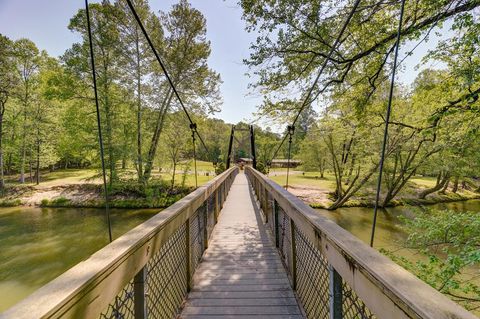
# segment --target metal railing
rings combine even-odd
[[[391,319],[395,318],[466,319],[478,318],[417,278],[331,221],[321,216],[299,199],[259,172],[247,166],[245,171],[256,196],[265,221],[271,231],[281,258],[290,280],[292,287],[295,291],[307,318],[356,318],[360,319],[375,318]]]
[[[137,318],[173,318],[177,315],[188,292],[191,288],[191,280],[204,251],[208,246],[209,237],[216,223],[218,215],[238,170],[235,166],[214,179],[119,238],[38,290],[27,298],[0,315],[0,319],[43,318],[112,318],[118,319]]]

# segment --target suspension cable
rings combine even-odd
[[[292,138],[294,134],[295,130],[295,126],[291,125],[289,125],[287,129],[288,131],[289,141],[288,150],[287,165],[286,184],[285,189],[288,189],[289,183],[289,178],[290,164],[291,152]]]
[[[388,140],[388,131],[391,112],[391,108],[393,97],[394,86],[398,55],[400,43],[403,18],[405,4],[405,0],[402,0],[399,20],[396,41],[394,58],[389,93],[388,102],[385,119],[385,124],[383,140],[382,148],[379,166],[379,173],[377,185],[374,210],[374,214],[371,233],[370,246],[373,247],[375,232],[376,223],[378,210],[379,199],[381,191],[381,185],[385,156],[387,140]]]
[[[192,137],[193,155],[194,164],[195,182],[195,187],[198,188],[198,181],[197,172],[196,153],[196,147],[195,143],[196,139],[195,137],[196,129],[196,125],[197,124],[193,123],[189,125],[192,132]]]
[[[89,7],[88,0],[85,0],[86,13],[89,44],[92,73],[94,89],[95,100],[97,120],[98,134],[102,170],[104,191],[105,203],[105,209],[108,227],[109,241],[112,242],[112,228],[109,209],[109,198],[105,166],[104,151],[102,132],[101,125],[101,119],[99,106],[97,85],[95,65],[92,36],[90,20]]]
[[[319,80],[332,56],[337,47],[340,42],[343,35],[359,5],[361,0],[356,0],[347,18],[342,26],[340,31],[335,40],[316,77],[313,84],[308,91],[306,96],[300,108],[291,125],[291,126],[295,126],[298,119],[306,106],[312,103],[314,100],[310,101],[311,96]],[[289,133],[287,132],[282,140],[280,144],[277,148],[272,159],[273,160],[282,146],[285,141],[287,136]]]
[[[133,5],[131,0],[126,0],[127,3],[131,11],[141,30],[144,35],[162,70],[167,79],[167,80],[175,95],[190,123],[190,125],[195,125],[195,130],[194,132],[198,137],[208,155],[210,154],[206,145],[200,134],[198,132],[196,128],[196,124],[194,123],[185,106],[168,72],[147,32]]]

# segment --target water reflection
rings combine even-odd
[[[0,312],[22,299],[32,292],[81,261],[87,258],[96,251],[108,244],[108,235],[103,209],[39,208],[22,208],[0,208]],[[113,236],[116,238],[154,215],[159,210],[112,210],[112,220]]]
[[[377,220],[375,243],[375,248],[390,248],[396,246],[406,238],[406,235],[401,228],[401,223],[398,216],[414,217],[415,210],[420,208],[404,206],[398,206],[385,209],[379,210]],[[373,208],[354,207],[350,208],[340,208],[334,211],[330,211],[321,209],[316,209],[320,214],[332,220],[340,226],[353,234],[365,243],[369,244],[373,217]],[[439,209],[450,209],[456,211],[473,211],[480,212],[480,200],[469,200],[469,201],[445,203],[430,205],[427,207]]]

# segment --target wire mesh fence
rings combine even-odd
[[[119,319],[142,318],[164,319],[175,318],[178,314],[189,289],[191,279],[198,265],[207,246],[207,241],[216,223],[216,217],[237,172],[235,169],[207,198],[186,221],[174,231],[142,269],[144,279],[138,289],[134,278],[123,288],[100,316],[101,319]]]
[[[135,319],[134,304],[134,289],[133,280],[127,284],[108,307],[105,312],[100,315],[100,319],[120,319],[118,318],[127,319]]]
[[[280,257],[299,301],[307,318],[323,319],[332,318],[359,319],[371,319],[376,318],[354,291],[335,271],[321,251],[292,221],[284,209],[274,198],[273,194],[269,191],[251,171],[247,171],[247,175],[258,201],[263,214],[266,218],[268,227],[272,232]],[[333,271],[341,279],[337,282],[331,279]],[[339,286],[335,288],[340,292],[340,297],[334,293],[335,285]],[[334,307],[335,303],[338,303],[338,307]]]
[[[181,304],[187,293],[187,282],[188,278],[186,272],[188,259],[187,258],[187,246],[186,225],[184,224],[176,231],[153,258],[148,262],[147,267],[146,289],[147,295],[147,313],[149,318],[162,319],[172,318],[176,313],[178,309],[178,305]]]

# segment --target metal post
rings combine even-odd
[[[275,239],[275,244],[278,249],[279,247],[279,237],[278,220],[278,211],[279,209],[278,204],[276,200],[274,200],[274,221]]]
[[[268,200],[268,193],[266,187],[264,187],[264,211],[265,219],[265,223],[268,223],[268,210],[269,212],[268,205],[269,207]]]
[[[187,292],[190,292],[192,288],[191,277],[191,253],[190,248],[191,250],[190,243],[190,219],[189,217],[186,221],[185,229],[186,235],[186,268],[187,288]]]
[[[291,252],[291,266],[292,286],[293,290],[296,290],[297,284],[297,270],[296,249],[295,230],[295,226],[294,222],[292,218],[290,218],[290,232]]]
[[[219,210],[220,212],[219,205],[219,199],[220,193],[219,195],[219,190],[218,188],[215,192],[214,201],[214,223],[217,224],[218,220]]]
[[[203,235],[204,245],[204,249],[205,251],[208,247],[208,217],[207,219],[209,206],[208,203],[208,198],[206,202],[204,205],[205,205],[203,217],[204,223],[204,230]]]
[[[379,173],[377,182],[377,186],[374,209],[374,214],[372,226],[370,242],[370,246],[373,247],[374,241],[376,224],[378,209],[379,200],[381,191],[381,185],[384,162],[387,142],[388,138],[388,134],[392,102],[393,98],[395,77],[396,72],[398,55],[401,37],[402,24],[405,4],[405,0],[402,0],[398,27],[396,41],[392,74],[389,93],[388,102],[385,119],[385,125],[384,132],[381,155],[379,165]]]
[[[201,225],[201,220],[202,216],[201,215],[201,211],[199,211],[197,215],[197,220],[198,232],[197,237],[199,242],[201,246],[202,251],[202,253],[204,249],[204,245],[203,240],[204,238],[202,234],[201,233],[202,230]],[[200,256],[199,257],[200,259]]]
[[[94,56],[92,36],[88,0],[85,0],[85,5],[87,20],[87,24],[89,43],[89,47],[91,62],[94,90],[96,110],[98,135],[102,171],[103,183],[105,202],[105,208],[108,230],[109,237],[109,241],[112,242],[112,226],[110,217],[109,204],[109,195],[108,190],[105,163],[103,141],[101,122],[101,118],[98,99],[97,80],[96,81],[95,61]]]
[[[251,147],[252,161],[252,165],[254,169],[257,169],[257,165],[255,147],[255,143],[254,130],[253,125],[250,125],[250,131]]]
[[[295,126],[291,125],[287,126],[289,138],[288,152],[287,165],[286,184],[285,189],[288,189],[289,179],[290,161],[291,154],[291,150],[292,138],[295,130]]]
[[[229,142],[228,152],[226,162],[226,169],[229,169],[230,167],[231,158],[232,154],[233,140],[234,136],[234,132],[235,126],[232,125],[230,137]]]
[[[134,315],[135,319],[143,319],[147,318],[147,311],[146,294],[145,285],[147,274],[146,265],[135,275],[134,280]]]
[[[193,123],[189,125],[192,133],[192,141],[193,151],[194,165],[195,181],[195,185],[197,189],[198,187],[198,181],[197,172],[196,155],[195,136],[197,127],[196,123]]]
[[[329,265],[329,289],[330,301],[329,305],[330,309],[330,319],[343,319],[342,306],[343,301],[342,290],[342,278],[334,268],[332,265]]]

